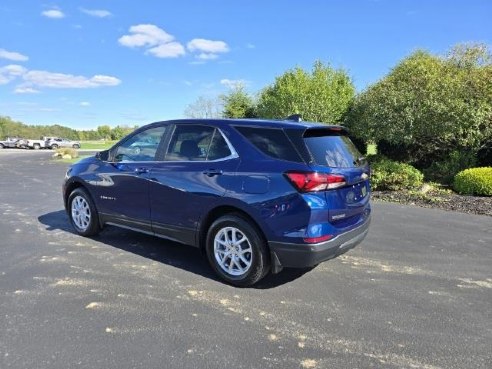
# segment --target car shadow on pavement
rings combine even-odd
[[[104,230],[98,235],[90,238],[94,240],[119,249],[128,252],[168,265],[188,271],[218,282],[223,283],[215,274],[210,267],[206,258],[198,248],[178,243],[153,236],[140,233],[112,226],[105,226]],[[273,275],[271,274],[251,288],[264,289],[274,288],[292,281],[300,277],[311,269],[294,269],[286,268],[281,273]],[[60,210],[42,215],[38,217],[39,222],[47,227],[46,231],[64,231],[72,234],[76,234],[71,225],[65,210]]]

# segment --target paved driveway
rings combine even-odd
[[[67,165],[51,161],[49,152],[11,152],[3,150],[0,158],[0,368],[359,368],[492,368],[492,218],[375,202],[372,228],[365,242],[342,257],[325,263],[303,274],[292,270],[268,278],[255,288],[237,289],[217,281],[197,249],[108,226],[98,238],[86,239],[73,234],[62,208],[61,183]]]

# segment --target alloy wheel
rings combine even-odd
[[[241,276],[248,272],[252,264],[253,254],[253,250],[249,240],[242,231],[235,227],[224,227],[219,230],[215,236],[214,241],[214,255],[217,263],[224,272],[232,276]]]
[[[78,195],[73,198],[71,205],[71,211],[72,219],[75,225],[79,230],[83,232],[87,230],[90,224],[91,220],[91,211],[89,205],[87,201],[84,197]]]

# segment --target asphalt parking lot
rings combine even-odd
[[[254,288],[240,289],[226,285],[216,279],[197,249],[109,226],[99,237],[91,239],[79,237],[72,232],[61,200],[61,185],[67,165],[50,159],[51,152],[1,150],[0,158],[0,368],[368,368],[492,368],[492,217],[472,215],[375,202],[370,234],[363,243],[340,258],[326,262],[309,271],[286,270],[281,274],[269,277]]]

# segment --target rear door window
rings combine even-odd
[[[302,160],[291,142],[283,130],[284,129],[235,126],[236,129],[250,142],[258,149],[265,154],[273,158],[297,162],[302,162]]]
[[[165,161],[203,161],[216,160],[228,157],[232,155],[230,148],[219,130],[213,127],[202,125],[191,125],[188,124],[176,126],[170,141],[168,149],[165,157]]]
[[[331,167],[343,168],[360,167],[366,165],[366,160],[347,136],[330,133],[328,131],[324,132],[316,132],[310,133],[308,129],[304,136],[304,141],[315,163],[319,165]]]

